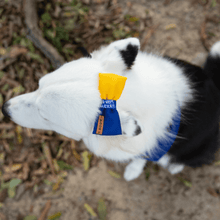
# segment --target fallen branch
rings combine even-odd
[[[1,123],[0,126],[0,130],[5,129],[10,129],[14,128],[14,125],[11,123]]]
[[[52,157],[51,154],[49,146],[48,147],[47,143],[44,143],[43,146],[43,150],[46,157],[49,165],[51,169],[52,174],[55,176],[55,170]]]
[[[14,58],[10,58],[12,59],[5,61],[7,62],[2,63],[4,62],[0,61],[0,70],[2,70],[13,63],[18,59]]]
[[[158,24],[156,25],[155,25],[151,27],[150,28],[144,38],[141,43],[143,49],[145,46],[148,42],[151,37],[158,27],[160,25]]]
[[[2,220],[6,220],[6,216],[2,213],[0,211],[0,219]]]
[[[3,145],[5,149],[6,152],[10,154],[11,152],[11,150],[9,145],[4,139],[3,141]]]
[[[201,30],[200,34],[201,40],[203,45],[207,52],[208,51],[209,53],[209,47],[206,41],[207,37],[206,32],[206,24],[207,20],[205,17],[205,19],[201,26]]]
[[[37,14],[36,9],[37,9],[35,0],[25,0],[24,5],[25,18],[25,22],[27,26],[28,31],[27,36],[27,38],[31,40],[37,48],[41,50],[44,54],[51,62],[54,68],[57,68],[64,64],[64,60],[62,56],[58,53],[56,49],[42,37],[42,33],[37,24]]]
[[[48,200],[46,203],[45,207],[42,213],[41,214],[41,215],[38,220],[45,220],[48,212],[51,206],[51,200]]]

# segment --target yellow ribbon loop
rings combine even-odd
[[[99,73],[99,89],[101,96],[102,99],[117,100],[119,99],[121,95],[124,88],[127,77],[121,76],[111,73]]]

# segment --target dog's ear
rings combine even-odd
[[[78,47],[78,48],[82,53],[84,57],[92,58],[91,54],[89,53],[88,52],[84,47]]]
[[[131,38],[126,42],[125,43],[121,49],[119,49],[120,54],[127,68],[130,69],[132,65],[133,65],[135,60],[138,53],[138,51],[140,48],[140,43],[138,39],[134,38]]]
[[[142,134],[142,129],[140,123],[136,118],[127,112],[123,111],[120,111],[119,114],[120,114],[120,118],[122,129],[122,134],[128,137],[131,137],[139,135],[141,132]]]
[[[117,74],[121,74],[121,71],[132,68],[132,66],[135,62],[136,57],[140,48],[140,43],[138,39],[136,38],[126,38],[128,39],[119,40],[114,42],[107,46],[100,49],[100,50],[92,52],[92,58],[96,59],[100,61],[101,61],[106,72],[112,72]]]

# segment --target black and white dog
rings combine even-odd
[[[139,51],[140,47],[139,39],[133,38],[128,38],[123,40],[115,41],[108,46],[94,52],[89,56],[67,63],[55,71],[42,77],[39,82],[39,88],[31,93],[12,98],[3,105],[2,110],[5,116],[9,116],[15,123],[25,127],[39,129],[52,130],[73,139],[78,140],[82,139],[90,151],[96,155],[108,159],[122,162],[131,161],[125,170],[124,177],[127,181],[137,178],[142,172],[147,160],[153,161],[168,169],[173,174],[182,171],[185,165],[195,167],[212,162],[214,158],[214,154],[219,147],[218,142],[220,105],[220,53],[220,42],[214,43],[203,69],[183,61]],[[117,108],[120,118],[123,134],[116,136],[106,136],[91,134],[102,102],[98,88],[99,73],[112,73],[128,77],[121,98],[117,102]]]

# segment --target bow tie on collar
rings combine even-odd
[[[117,135],[121,135],[122,133],[121,127],[120,120],[117,109],[116,108],[116,102],[120,97],[124,88],[127,77],[121,76],[115,74],[109,73],[99,73],[99,89],[102,100],[102,104],[100,108],[98,109],[102,112],[101,113],[97,118],[95,122],[93,133],[93,134],[100,135],[112,136]]]
[[[93,134],[109,136],[120,135],[122,134],[121,126],[119,116],[116,107],[116,102],[120,97],[124,88],[127,77],[121,76],[115,74],[109,73],[99,73],[99,89],[102,100],[102,104],[100,108],[101,113],[96,119],[94,127]],[[150,153],[146,152],[143,154],[136,157],[152,161],[157,161],[169,151],[175,140],[178,133],[181,119],[181,109],[179,104],[175,115],[172,120],[172,123],[167,127],[168,133],[166,133],[165,137],[157,139],[157,145]]]

